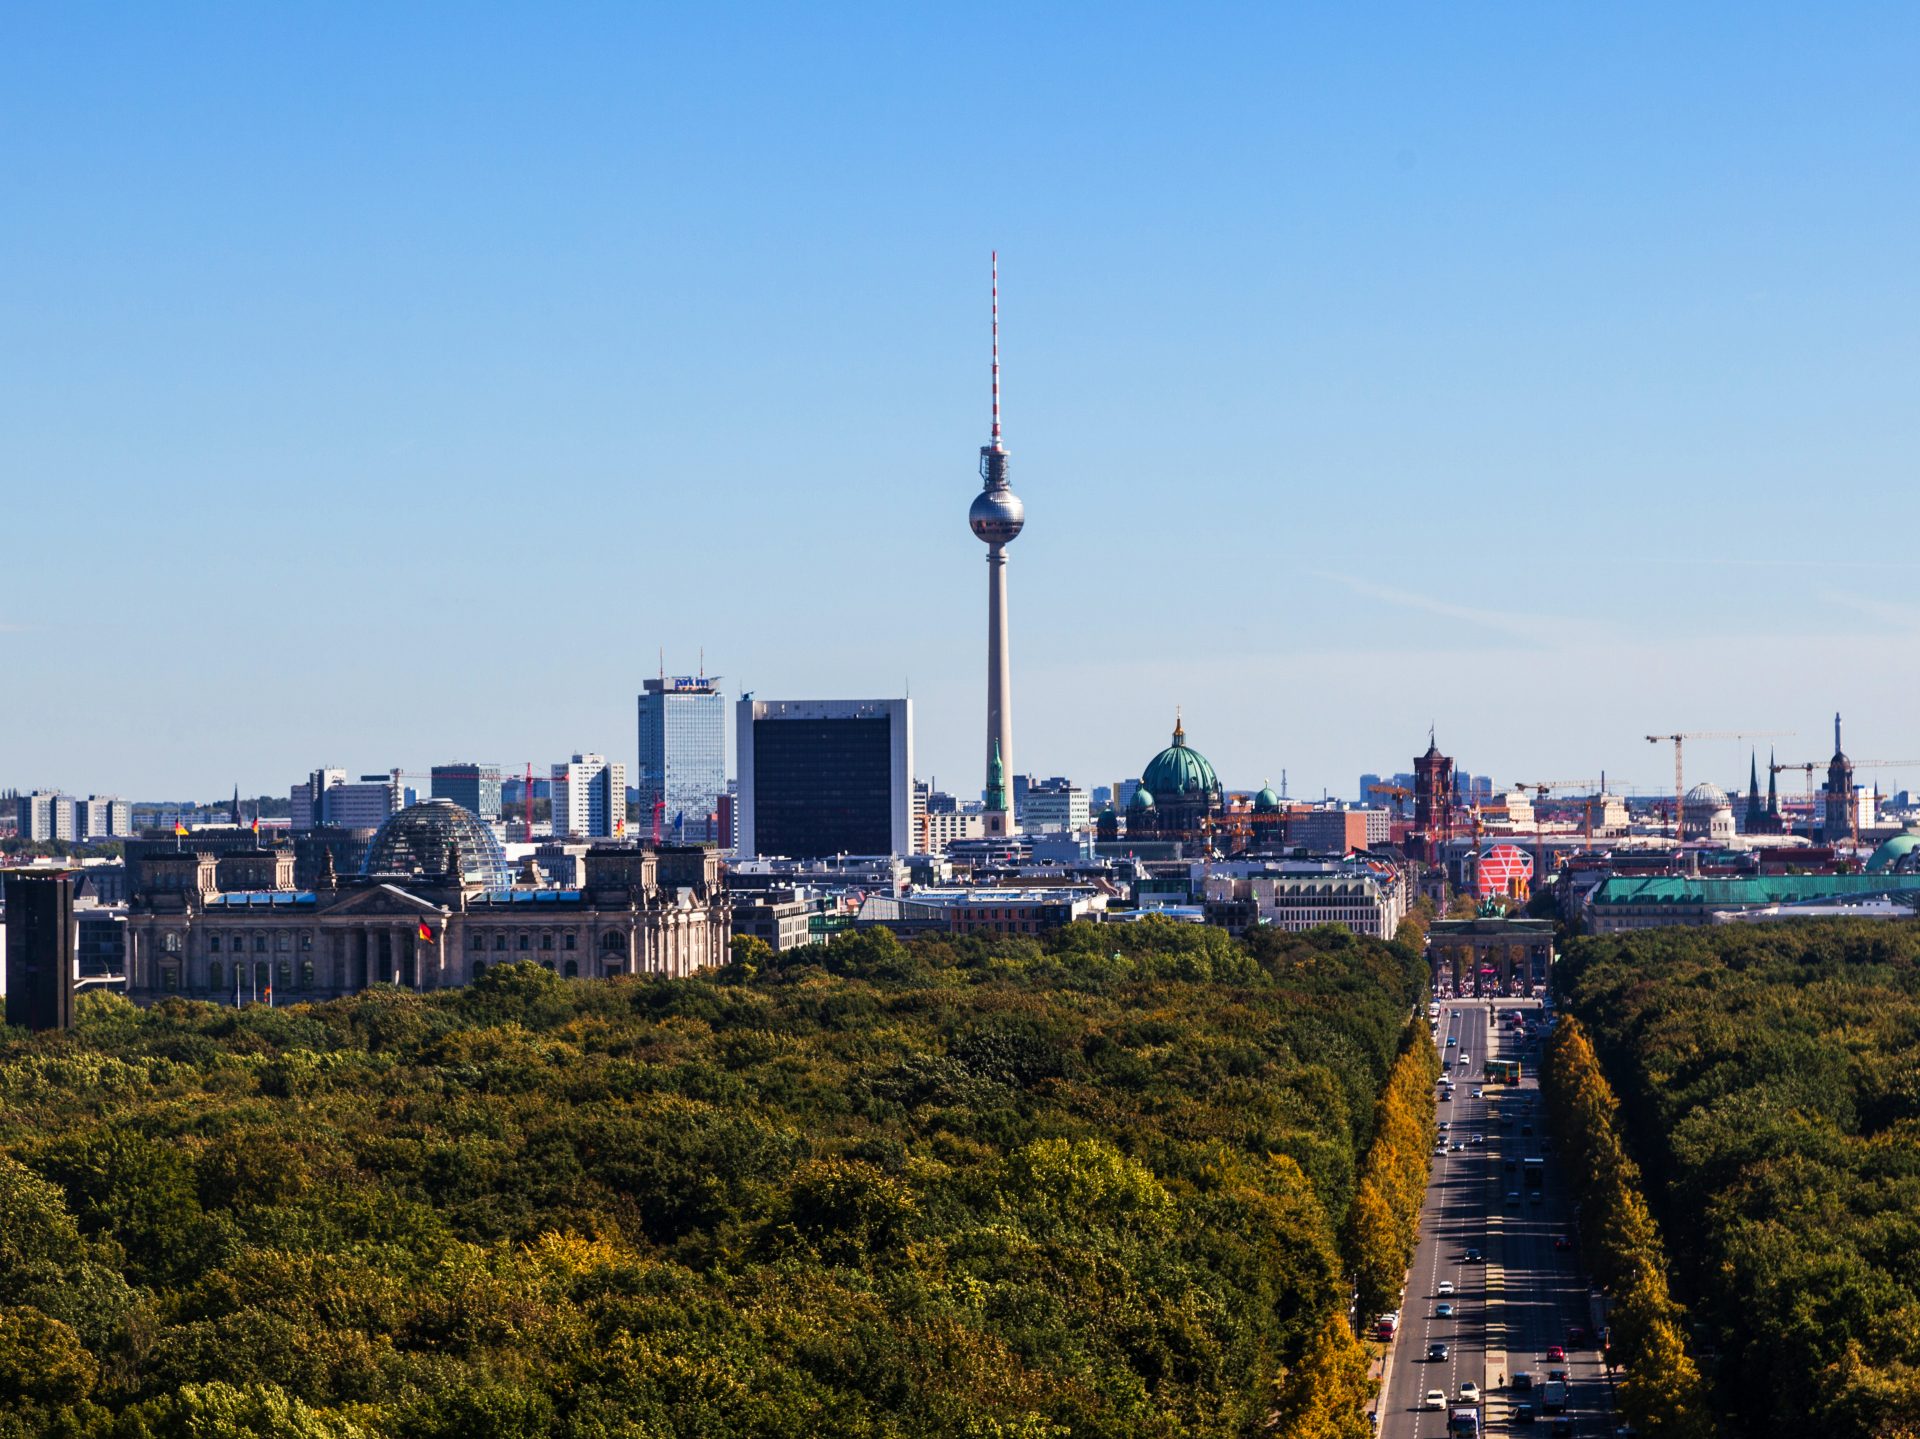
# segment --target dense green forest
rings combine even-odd
[[[1390,1169],[1388,1077],[1404,1057],[1423,972],[1415,952],[1330,931],[1236,941],[1217,930],[1158,923],[1069,929],[1047,941],[899,940],[875,930],[779,959],[748,942],[735,965],[689,981],[561,981],[537,967],[501,966],[472,988],[426,995],[384,989],[321,1005],[234,1010],[174,1000],[143,1011],[114,996],[87,996],[72,1034],[6,1037],[0,1065],[0,1433],[210,1439],[220,1436],[903,1436],[1364,1435],[1365,1361],[1345,1322],[1349,1291],[1337,1245],[1365,1169]]]
[[[1907,1435],[1920,1431],[1920,923],[1834,921],[1670,929],[1581,941],[1563,963],[1562,983],[1620,1097],[1621,1116],[1667,1238],[1676,1287],[1687,1301],[1726,1433],[1761,1439],[1819,1434],[1823,1439]]]

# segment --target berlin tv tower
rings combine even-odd
[[[1022,532],[1025,507],[1006,482],[1008,455],[1002,445],[998,343],[997,250],[992,254],[992,427],[990,444],[981,448],[980,471],[984,485],[969,509],[969,523],[974,535],[989,546],[986,799],[983,829],[986,836],[1005,836],[1015,831],[1008,791],[1012,759],[1009,639],[1005,547]]]

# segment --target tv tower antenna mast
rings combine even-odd
[[[993,253],[993,446],[993,450],[1000,448],[1000,253],[996,249]]]
[[[1024,524],[1024,507],[1007,481],[1007,454],[1002,443],[999,353],[997,250],[991,257],[991,384],[992,404],[990,444],[981,448],[980,469],[983,487],[970,506],[969,525],[976,537],[988,545],[988,659],[986,769],[984,832],[990,837],[1013,834],[1015,827],[1008,796],[1012,759],[1011,690],[1005,546],[1020,534]]]

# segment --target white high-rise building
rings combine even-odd
[[[626,833],[626,767],[599,754],[575,753],[568,762],[551,765],[552,832],[556,836],[576,836],[586,838],[612,838]]]
[[[1079,832],[1091,827],[1091,807],[1088,792],[1059,778],[1027,788],[1021,825],[1024,831]]]
[[[290,793],[290,830],[296,833],[306,832],[325,822],[323,818],[323,798],[331,788],[346,784],[346,771],[341,768],[322,768],[311,772],[308,778],[292,787]]]
[[[76,814],[74,797],[60,792],[34,791],[30,794],[18,796],[16,801],[17,833],[21,839],[32,842],[71,841],[75,839]]]
[[[407,805],[407,794],[398,770],[385,774],[362,775],[358,782],[332,784],[320,793],[318,805],[318,823],[341,828],[377,828]]]
[[[408,804],[412,793],[404,784],[401,770],[362,776],[357,783],[348,783],[345,769],[325,768],[312,771],[307,780],[293,786],[290,792],[290,830],[303,833],[319,826],[376,829]]]
[[[75,827],[77,839],[98,841],[103,839],[129,837],[132,833],[130,802],[121,797],[93,795],[75,802]]]

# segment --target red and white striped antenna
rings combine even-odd
[[[991,253],[992,349],[992,420],[991,447],[996,451],[1001,448],[1000,377],[999,367],[998,324],[997,250]]]

